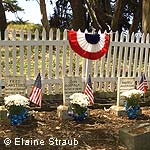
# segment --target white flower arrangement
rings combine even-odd
[[[123,96],[127,98],[133,98],[131,97],[140,98],[142,95],[143,97],[144,92],[140,90],[132,89],[134,90],[129,90],[122,93],[121,96]]]
[[[90,104],[89,101],[89,97],[87,95],[80,93],[76,93],[72,94],[69,98],[73,100],[69,101],[71,102],[69,103],[76,104],[80,105],[80,107],[86,107]]]
[[[24,106],[25,107],[29,105],[29,99],[25,97],[18,94],[14,95],[11,95],[7,97],[4,98],[5,102],[4,100],[5,106],[9,106],[8,107],[12,105],[20,106]]]
[[[15,115],[20,113],[23,109],[28,107],[29,103],[29,99],[25,97],[18,94],[14,95],[11,95],[7,97],[4,98],[4,102],[5,106],[9,112],[9,114]]]
[[[129,90],[122,93],[121,96],[125,97],[126,101],[127,99],[128,106],[133,106],[138,105],[141,97],[143,96],[144,92],[140,90],[134,89],[133,90]]]
[[[80,93],[76,93],[72,94],[69,98],[71,99],[70,104],[68,110],[68,114],[73,117],[74,117],[75,120],[82,120],[87,117],[87,113],[88,107],[90,103],[89,101],[89,97],[87,95]]]

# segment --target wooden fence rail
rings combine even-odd
[[[70,47],[67,38],[67,30],[64,30],[63,33],[58,29],[55,35],[52,29],[51,29],[49,33],[49,40],[46,40],[46,33],[44,29],[41,34],[36,30],[34,34],[29,30],[26,34],[24,31],[20,30],[20,36],[16,35],[16,30],[11,31],[7,30],[5,32],[5,40],[0,40],[0,86],[5,85],[4,77],[10,75],[26,75],[27,91],[29,93],[32,85],[39,71],[41,72],[43,87],[43,92],[48,94],[53,93],[62,93],[62,80],[64,76],[80,76],[85,83],[86,75],[87,63],[87,59],[82,58],[78,55],[73,52]],[[110,44],[109,48],[108,53],[101,58],[95,61],[91,61],[91,66],[90,67],[94,90],[95,91],[115,91],[118,77],[135,77],[136,81],[140,80],[142,72],[144,72],[148,81],[150,80],[150,41],[149,34],[145,35],[135,35],[133,32],[131,36],[128,34],[125,35],[122,33],[119,35],[117,31],[116,33],[110,33]],[[0,95],[2,94],[2,90],[0,87]]]

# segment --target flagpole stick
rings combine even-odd
[[[89,74],[91,74],[91,62],[93,62],[89,59],[87,59],[86,62],[86,71],[85,82],[86,84]],[[93,35],[94,34],[96,29],[94,28],[92,27],[94,26],[91,26],[92,30]]]
[[[89,74],[91,74],[91,60],[87,59],[86,62],[86,75],[85,82],[86,84]]]

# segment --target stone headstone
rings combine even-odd
[[[72,95],[74,93],[82,93],[83,89],[83,83],[81,77],[64,77],[63,82],[63,104],[68,106],[69,104],[70,98],[69,100],[70,95]]]
[[[150,123],[140,123],[142,124],[131,125],[127,127],[124,127],[119,130],[119,140],[126,146],[128,150],[149,150],[150,148]]]
[[[68,115],[68,106],[63,105],[59,105],[57,108],[57,114],[59,119],[62,120],[73,120],[73,118],[72,117]]]
[[[129,90],[135,89],[135,78],[131,77],[119,77],[118,79],[117,94],[117,106],[124,106],[124,103],[125,99],[119,95],[122,93]]]
[[[23,95],[21,96],[25,96],[26,92],[26,81],[25,76],[6,76],[5,79],[5,96],[13,95],[18,94]]]

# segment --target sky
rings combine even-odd
[[[18,12],[17,15],[25,21],[29,20],[29,22],[37,24],[41,24],[41,16],[40,9],[39,5],[36,0],[32,0],[28,1],[24,0],[18,0],[18,3],[20,7],[24,9],[24,11],[22,12]],[[53,7],[54,6],[50,5],[49,0],[46,0],[47,12],[48,16],[52,15],[53,11]],[[16,19],[15,14],[10,12],[6,12],[6,15],[7,21],[15,21]]]

